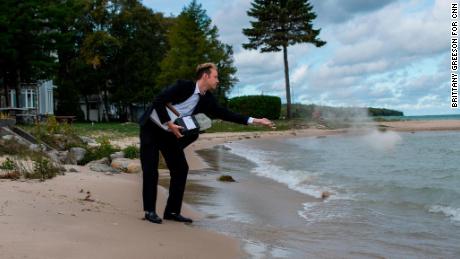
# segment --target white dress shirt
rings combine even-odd
[[[173,105],[174,107],[179,113],[182,117],[192,115],[199,101],[199,95],[201,94],[199,88],[198,83],[196,83],[196,87],[194,93],[187,99],[184,102]],[[255,118],[249,117],[247,124],[252,124],[254,119]]]

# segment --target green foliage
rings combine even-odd
[[[1,0],[0,4],[0,76],[6,89],[6,84],[13,88],[18,92],[20,83],[24,81],[29,82],[35,80],[50,78],[56,66],[56,59],[52,52],[52,39],[49,35],[53,29],[50,24],[45,12],[46,4],[38,0],[21,1],[9,0]],[[16,95],[16,101],[19,101],[19,95]]]
[[[80,165],[84,165],[91,161],[98,160],[104,158],[109,158],[111,154],[112,154],[121,150],[111,145],[108,137],[102,137],[97,140],[97,141],[100,145],[98,147],[92,148],[87,149],[87,151],[84,158],[79,162]]]
[[[118,139],[128,137],[139,137],[139,124],[130,122],[123,123],[113,122],[101,122],[95,123],[79,122],[70,124],[73,133],[77,136],[88,136],[94,138],[101,136],[110,136],[111,139]],[[36,126],[25,125],[21,125],[21,128],[30,132],[32,132]]]
[[[138,147],[134,145],[132,145],[123,149],[124,156],[127,158],[131,159],[135,159],[140,157],[140,151]]]
[[[251,22],[252,28],[243,29],[243,33],[248,37],[249,43],[243,44],[243,47],[249,49],[257,49],[261,46],[261,52],[276,52],[281,51],[281,47],[301,43],[311,43],[318,47],[323,46],[326,42],[318,39],[320,29],[313,29],[312,21],[316,18],[316,14],[313,12],[313,8],[308,0],[277,0],[273,1],[257,0],[253,0],[251,9],[246,13],[251,17],[255,18],[256,21]]]
[[[271,1],[261,0],[253,0],[251,9],[246,13],[256,21],[251,21],[251,28],[247,28],[243,29],[243,33],[248,37],[249,43],[242,44],[244,49],[261,49],[261,52],[277,52],[283,50],[285,71],[287,111],[287,118],[291,118],[291,102],[289,78],[289,69],[287,57],[287,46],[302,43],[310,43],[319,48],[327,43],[317,38],[321,29],[313,29],[313,21],[316,17],[312,7],[308,0],[275,0]]]
[[[155,81],[160,72],[160,62],[164,57],[168,47],[166,35],[166,32],[170,25],[168,20],[161,14],[155,14],[149,9],[136,2],[130,4],[126,3],[121,9],[120,13],[113,17],[111,29],[111,34],[120,41],[120,48],[113,62],[112,73],[112,78],[111,101],[116,104],[119,111],[120,121],[127,121],[129,117],[133,118],[133,113],[131,115],[132,103],[146,104],[153,100],[156,87]]]
[[[281,105],[281,99],[276,96],[243,96],[241,97],[235,97],[229,100],[228,107],[229,105],[230,110],[249,116],[260,118],[277,119],[280,117]]]
[[[228,122],[220,120],[213,120],[212,126],[210,129],[206,130],[206,133],[227,132],[246,132],[269,131],[273,131],[273,129],[265,127],[263,127],[255,125],[243,125],[230,122]],[[276,131],[288,130],[293,128],[292,125],[294,121],[295,120],[290,121],[284,120],[277,120],[279,121],[275,121],[276,127]]]
[[[59,168],[47,159],[41,157],[33,161],[34,165],[33,172],[27,172],[24,174],[25,178],[32,179],[40,179],[41,181],[45,181],[46,179],[50,179],[54,177],[60,173]]]
[[[41,156],[45,155],[43,152],[39,151],[30,150],[29,147],[21,144],[16,140],[14,139],[8,140],[4,140],[0,139],[0,156],[6,155],[17,156],[24,158],[30,157],[29,158]]]
[[[20,174],[19,168],[16,162],[8,157],[7,157],[5,161],[3,161],[0,165],[0,179],[7,179],[16,180],[20,178],[21,176],[21,172]]]
[[[5,161],[3,161],[0,165],[0,169],[6,170],[10,170],[10,171],[15,169],[16,167],[16,166],[13,160],[11,160],[8,156]]]
[[[60,168],[46,157],[44,153],[39,155],[33,156],[31,158],[32,160],[25,161],[21,160],[7,158],[0,166],[0,170],[6,171],[6,174],[0,174],[0,179],[10,179],[15,180],[20,179],[22,175],[27,179],[39,179],[42,181],[53,178],[60,173]],[[33,163],[33,168],[30,168],[29,163]]]
[[[369,115],[372,116],[404,116],[404,113],[400,111],[388,109],[380,108],[368,108]]]
[[[219,101],[225,100],[225,95],[238,80],[234,77],[236,70],[233,64],[233,51],[231,46],[223,43],[218,40],[218,30],[216,26],[212,26],[212,21],[200,4],[193,0],[180,14],[175,20],[168,34],[168,42],[170,47],[161,63],[161,73],[157,80],[158,87],[164,87],[172,83],[177,79],[194,79],[196,66],[201,63],[212,62],[217,65],[219,72],[219,77],[220,83],[216,95]]]
[[[315,112],[322,116],[327,115],[336,117],[349,118],[355,117],[356,118],[360,117],[375,116],[404,116],[402,112],[395,110],[380,108],[374,108],[370,107],[366,108],[358,107],[339,107],[323,106],[311,104],[292,104],[293,112],[293,118],[313,119]],[[282,105],[282,110],[286,110],[286,105]]]
[[[88,136],[102,136],[110,134],[111,139],[117,138],[132,137],[139,137],[139,124],[127,122],[128,123],[118,123],[112,122],[110,123],[93,123],[95,124],[87,123],[79,123],[73,124],[73,127],[78,134]]]
[[[43,142],[56,149],[61,150],[66,150],[72,147],[84,147],[85,145],[79,137],[74,129],[70,124],[66,123],[58,123],[54,116],[48,117],[44,123],[36,123],[30,131],[33,136],[38,140]]]
[[[82,121],[85,115],[80,108],[81,100],[86,103],[88,113],[90,103],[97,100],[104,108],[100,119],[135,120],[135,105],[147,105],[162,88],[177,78],[192,78],[196,64],[204,62],[215,62],[219,69],[221,83],[216,95],[220,102],[225,102],[225,94],[237,81],[234,76],[236,69],[233,65],[233,51],[230,45],[221,43],[218,39],[218,30],[195,0],[177,17],[167,17],[146,7],[138,0],[93,1],[83,0],[55,1],[41,1],[37,0],[21,1],[5,0],[0,2],[0,83],[0,87],[19,90],[19,83],[52,78],[57,86],[55,93],[57,104],[56,114],[77,116],[77,120]],[[116,105],[118,114],[110,119],[108,111],[110,103]],[[168,74],[160,77],[160,72]],[[160,67],[162,59],[165,63]]]

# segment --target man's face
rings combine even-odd
[[[209,74],[205,74],[205,76],[206,84],[208,85],[208,89],[210,90],[214,90],[216,89],[219,82],[218,75],[218,74],[217,70],[213,69],[211,69],[211,73],[208,75]]]

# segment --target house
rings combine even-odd
[[[117,110],[114,104],[109,104],[109,109],[106,114],[105,108],[103,104],[102,98],[102,94],[100,95],[94,94],[86,97],[87,99],[80,97],[80,108],[83,112],[84,118],[86,121],[99,122],[103,121],[106,115],[112,119],[116,119]]]
[[[40,117],[54,114],[54,100],[53,89],[57,86],[54,86],[52,80],[46,81],[39,81],[35,83],[24,83],[20,85],[20,90],[19,103],[17,103],[15,89],[9,89],[5,97],[4,89],[0,89],[0,112],[4,112],[16,117],[17,121],[23,119],[27,121],[36,117]],[[4,99],[8,97],[8,101]]]
[[[94,94],[86,97],[87,99],[80,97],[80,107],[83,112],[84,118],[86,121],[99,122],[103,121],[106,112],[103,103],[102,99],[102,95],[98,95]],[[108,108],[107,115],[110,120],[132,121],[136,122],[148,107],[149,106],[136,103],[132,103],[129,111],[125,112],[126,117],[121,117],[124,115],[120,115],[119,107],[113,103],[109,103]]]

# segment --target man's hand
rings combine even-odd
[[[180,130],[184,128],[183,127],[175,124],[173,122],[169,121],[167,124],[168,127],[173,134],[178,138],[184,137],[183,136],[180,131]]]
[[[272,128],[272,129],[276,129],[275,124],[271,121],[266,118],[258,119],[259,118],[254,118],[254,119],[253,123],[256,124]]]

